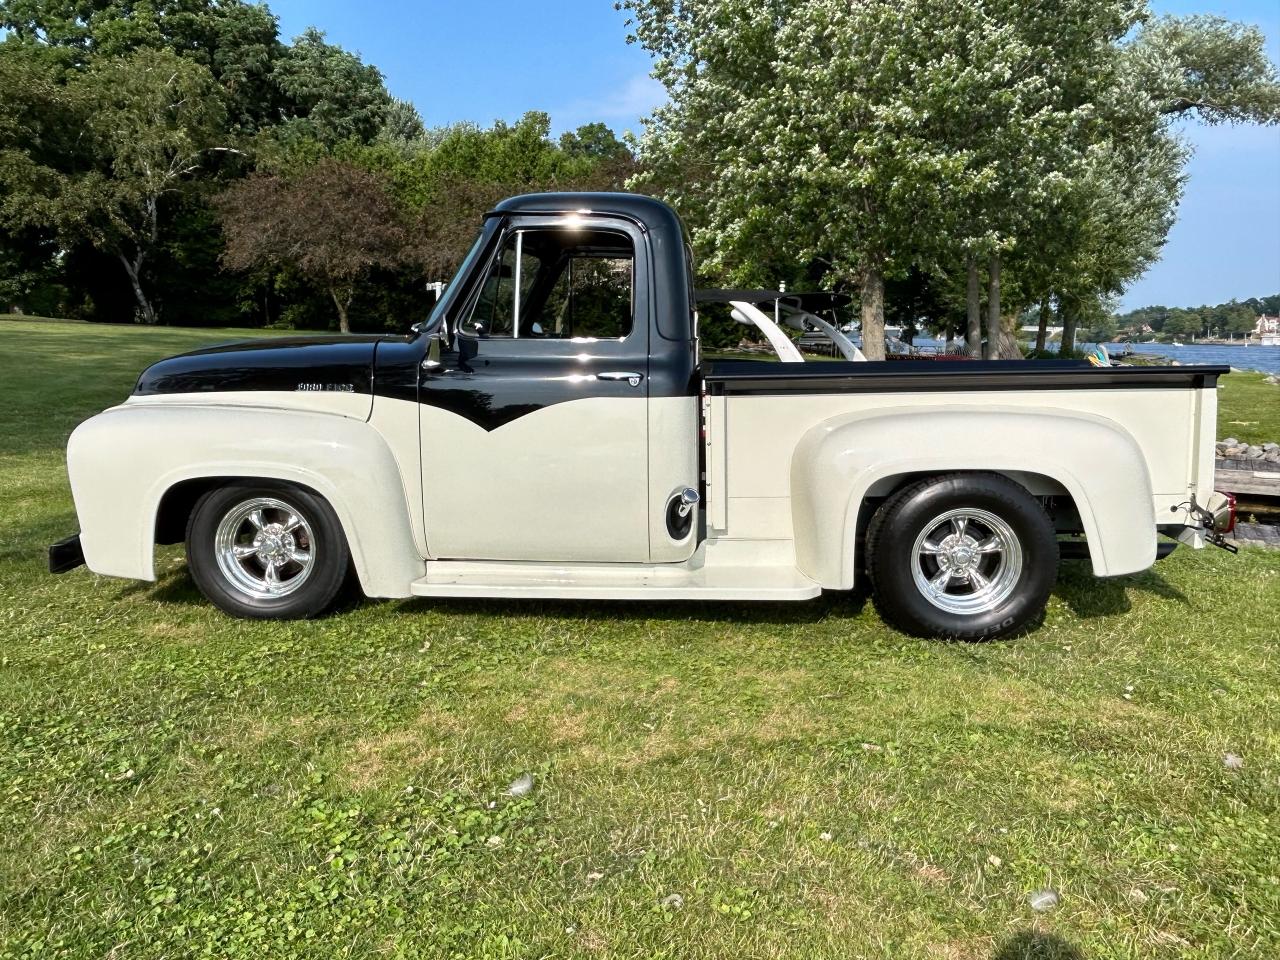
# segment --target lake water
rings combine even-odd
[[[1228,365],[1239,369],[1260,371],[1272,374],[1280,374],[1280,347],[1207,345],[1193,344],[1177,347],[1167,344],[1132,344],[1133,351],[1161,356],[1184,365],[1195,364],[1209,364]],[[1108,350],[1113,357],[1119,357],[1126,348],[1125,344],[1106,344]],[[943,346],[940,342],[918,336],[914,342],[918,346]]]
[[[1225,364],[1241,369],[1253,370],[1280,375],[1280,347],[1207,345],[1189,344],[1179,347],[1163,344],[1132,344],[1134,353],[1156,354],[1183,364]],[[1125,349],[1124,345],[1107,344],[1112,356],[1117,356]]]

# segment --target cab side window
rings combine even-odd
[[[622,339],[629,335],[633,326],[634,302],[634,249],[628,235],[602,230],[549,227],[519,230],[508,234],[488,270],[481,290],[469,317],[461,324],[461,333],[487,339]]]

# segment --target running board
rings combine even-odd
[[[673,600],[798,601],[820,595],[821,587],[791,566],[707,566],[628,564],[566,564],[482,561],[428,561],[426,576],[410,585],[414,597],[478,597],[532,599]]]

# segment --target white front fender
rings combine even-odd
[[[1155,562],[1156,524],[1149,470],[1137,442],[1117,423],[1085,413],[1028,411],[1024,408],[955,406],[942,411],[935,407],[848,414],[823,422],[805,434],[797,446],[791,464],[792,509],[799,570],[829,589],[852,588],[859,516],[868,493],[877,481],[902,475],[973,471],[1042,475],[1060,485],[1073,498],[1089,544],[1095,574],[1116,575],[1144,570]]]
[[[312,489],[331,504],[343,528],[362,587],[369,596],[401,597],[410,595],[409,584],[425,574],[425,565],[411,533],[410,506],[396,461],[383,438],[363,420],[321,413],[239,406],[152,404],[118,406],[86,421],[73,432],[68,445],[68,470],[81,530],[81,542],[88,567],[99,574],[154,581],[154,527],[164,493],[180,482],[201,478],[258,478],[294,482]]]

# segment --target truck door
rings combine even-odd
[[[649,560],[648,421],[649,260],[643,234],[631,221],[604,216],[509,216],[495,232],[467,282],[449,321],[452,333],[448,349],[423,365],[419,386],[425,524],[430,554],[437,558],[509,560],[645,562]]]

